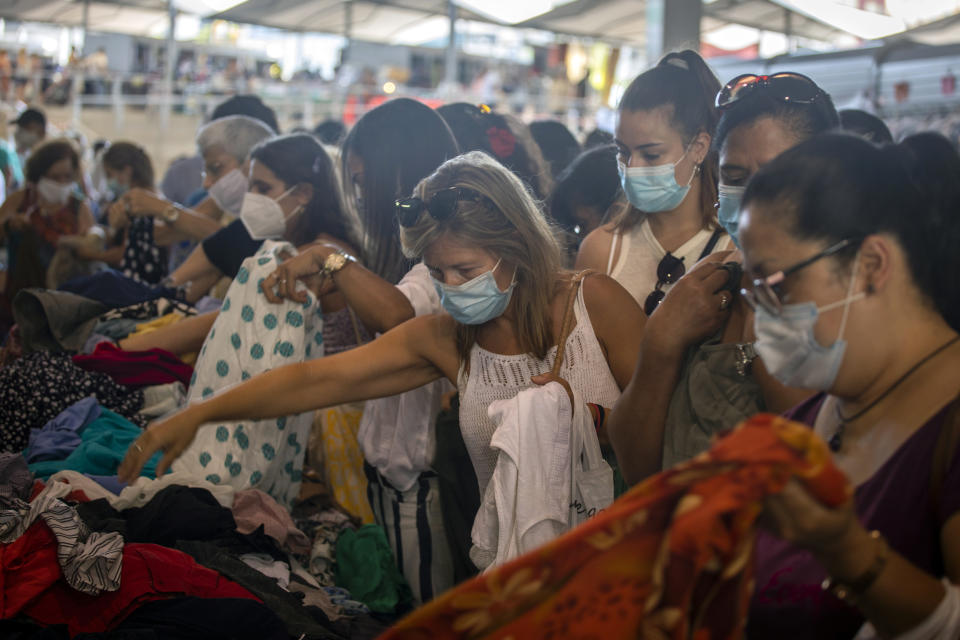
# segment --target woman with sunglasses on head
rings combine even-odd
[[[775,159],[752,178],[742,200],[739,229],[750,286],[745,298],[755,307],[756,348],[770,373],[785,385],[804,387],[820,392],[786,414],[809,425],[833,450],[834,459],[855,488],[850,506],[826,509],[795,484],[767,503],[766,515],[778,538],[761,532],[756,547],[756,588],[746,635],[753,638],[853,638],[866,620],[880,637],[897,637],[924,624],[913,638],[956,638],[960,628],[960,595],[952,584],[960,581],[960,467],[956,454],[960,423],[960,335],[960,270],[955,249],[960,238],[960,158],[946,141],[937,148],[909,142],[880,149],[854,136],[827,134],[804,142]]]
[[[628,203],[614,220],[591,233],[582,243],[577,260],[577,268],[590,268],[610,275],[628,290],[650,317],[673,284],[698,261],[716,251],[728,248],[729,241],[717,223],[715,209],[717,177],[716,155],[710,149],[719,114],[713,103],[720,84],[702,59],[696,52],[687,50],[666,55],[656,66],[637,77],[629,86],[620,101],[616,135],[620,179]]]
[[[546,384],[554,360],[573,275],[561,268],[560,246],[553,231],[519,179],[486,154],[471,152],[447,162],[417,187],[414,198],[399,202],[402,241],[406,255],[423,257],[447,313],[415,318],[356,350],[321,360],[277,369],[186,410],[146,431],[129,453],[121,471],[124,478],[134,478],[149,455],[162,448],[166,453],[160,472],[186,448],[201,424],[229,417],[281,416],[340,403],[397,394],[443,378],[457,385],[461,397],[460,425],[480,486],[481,496],[497,459],[489,445],[495,425],[486,408],[495,398],[510,398],[537,382]],[[568,338],[560,376],[587,401],[610,407],[629,378],[638,347],[638,329],[645,322],[641,311],[626,291],[605,275],[584,277],[574,308],[575,325]]]
[[[690,458],[707,449],[714,435],[761,411],[782,412],[809,396],[809,391],[788,389],[771,377],[755,357],[752,312],[737,294],[741,284],[738,264],[742,259],[738,253],[712,255],[677,282],[645,327],[642,350],[633,379],[606,424],[626,480],[633,483]],[[738,240],[737,215],[740,198],[751,175],[785,150],[814,135],[835,128],[839,121],[831,98],[809,79],[793,72],[769,76],[741,75],[725,85],[715,99],[721,115],[713,145],[720,151],[719,220],[737,244]]]
[[[359,215],[366,266],[341,255],[339,248],[321,243],[286,262],[263,282],[263,289],[268,299],[303,299],[296,289],[297,281],[322,272],[328,286],[335,286],[360,320],[372,332],[385,332],[411,318],[443,311],[426,266],[407,260],[403,255],[396,223],[396,200],[411,194],[418,183],[459,151],[448,126],[434,110],[415,100],[400,98],[389,101],[365,114],[353,127],[343,143],[342,176],[344,195]],[[436,448],[435,423],[443,395],[451,389],[447,381],[438,381],[399,395],[365,402],[356,438],[364,459],[368,497],[378,524],[383,527],[417,603],[426,601],[454,585],[454,564],[447,539],[438,478],[432,469]]]

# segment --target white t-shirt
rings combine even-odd
[[[358,430],[359,446],[366,461],[372,466],[397,490],[405,491],[413,487],[420,474],[430,469],[435,451],[434,427],[443,394],[453,389],[449,381],[442,379],[408,392],[394,396],[367,401]],[[418,263],[406,274],[397,286],[410,302],[417,316],[441,313],[443,309],[427,268],[423,263]]]

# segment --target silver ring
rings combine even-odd
[[[719,310],[722,311],[729,309],[732,299],[729,293],[728,294],[725,290],[721,295],[720,305]]]
[[[138,443],[134,442],[132,446],[138,450],[138,452],[142,453],[144,452],[142,448]]]

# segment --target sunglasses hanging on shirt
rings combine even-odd
[[[647,297],[644,303],[644,312],[648,317],[656,310],[666,294],[663,290],[663,286],[675,284],[685,274],[684,257],[677,258],[668,251],[657,265],[657,282],[654,289]],[[724,230],[719,227],[714,230],[698,260],[701,260],[712,253]]]

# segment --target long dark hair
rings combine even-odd
[[[856,136],[830,133],[816,136],[786,151],[761,169],[751,178],[743,197],[743,207],[758,201],[771,205],[777,212],[777,224],[796,238],[819,241],[827,246],[845,239],[859,238],[878,233],[888,233],[897,238],[905,253],[912,277],[918,288],[953,329],[960,330],[960,261],[956,249],[960,242],[960,158],[948,141],[925,136],[880,148]],[[841,261],[849,260],[858,252],[855,245],[837,255]]]
[[[43,178],[53,165],[65,158],[69,159],[75,171],[79,170],[80,166],[79,155],[75,144],[68,139],[58,139],[45,142],[35,148],[27,160],[25,168],[26,180],[35,185]]]
[[[530,190],[535,199],[542,202],[548,198],[553,187],[553,179],[546,161],[529,128],[515,117],[509,117],[469,103],[451,103],[437,108],[438,112],[448,124],[455,137],[461,153],[477,150],[487,153],[518,176]]]
[[[343,143],[342,174],[345,198],[356,199],[347,159],[353,153],[363,164],[362,203],[356,203],[363,229],[367,266],[381,277],[393,283],[397,283],[411,265],[402,254],[395,221],[395,199],[410,195],[421,180],[432,173],[445,161],[458,155],[458,147],[446,123],[434,110],[415,100],[399,98],[387,102],[366,113],[352,128]]]
[[[250,153],[250,159],[262,163],[289,188],[304,183],[312,186],[313,196],[293,229],[291,242],[298,246],[310,243],[321,233],[352,243],[347,218],[344,211],[333,163],[321,145],[313,136],[306,134],[290,134],[268,139],[257,145]]]
[[[646,111],[663,106],[672,106],[671,123],[688,145],[699,133],[705,132],[713,138],[720,116],[715,106],[715,98],[721,87],[720,83],[700,55],[690,49],[666,54],[656,66],[641,74],[631,82],[622,97],[618,108],[619,112]],[[704,229],[716,225],[715,204],[717,200],[718,166],[718,154],[712,148],[702,163],[700,174],[700,195]],[[628,207],[620,215],[617,226],[621,229],[629,228],[638,220],[636,208]]]
[[[103,165],[115,171],[119,171],[126,167],[131,167],[131,186],[149,189],[155,188],[155,179],[154,170],[150,158],[144,149],[135,143],[127,142],[117,142],[109,146],[102,157]]]
[[[555,120],[541,120],[533,122],[529,125],[530,132],[540,149],[550,168],[552,176],[557,180],[560,175],[581,152],[581,146],[569,129],[562,122]]]

